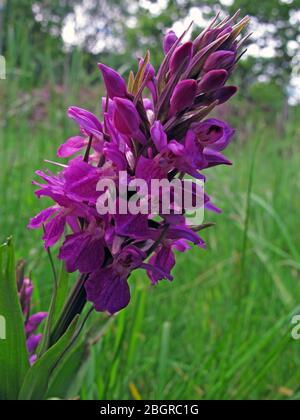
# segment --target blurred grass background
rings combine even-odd
[[[245,87],[230,105],[222,108],[218,113],[237,128],[237,135],[226,155],[235,162],[233,168],[217,168],[208,175],[207,189],[222,210],[223,215],[206,214],[206,220],[218,223],[216,227],[204,232],[203,237],[207,243],[207,251],[196,249],[185,255],[179,255],[173,283],[164,282],[153,288],[142,273],[138,272],[130,279],[133,295],[131,306],[114,318],[100,341],[95,344],[82,372],[80,386],[73,384],[69,397],[79,396],[84,399],[300,399],[300,343],[291,339],[292,315],[300,312],[300,258],[299,211],[300,201],[299,106],[290,103],[291,69],[275,68],[273,77],[267,77],[262,64],[259,76],[252,69],[254,57],[247,57],[236,77]],[[125,73],[129,70],[121,64],[132,62],[136,55],[132,53],[133,35],[143,40],[141,48],[147,48],[147,38],[156,63],[162,51],[156,41],[163,30],[187,12],[191,2],[182,2],[169,15],[165,9],[151,17],[141,8],[134,12],[138,24],[134,33],[129,23],[126,31],[127,43],[117,55],[116,50],[95,53],[89,44],[67,49],[54,29],[59,25],[58,19],[51,23],[51,12],[55,2],[11,1],[5,5],[2,29],[1,43],[7,66],[7,80],[0,80],[0,154],[1,158],[0,183],[0,241],[13,234],[18,258],[24,258],[35,281],[35,297],[37,308],[46,309],[52,287],[48,261],[40,239],[41,232],[27,231],[26,226],[30,217],[46,206],[46,201],[39,202],[34,196],[31,182],[37,169],[47,167],[43,159],[55,160],[57,147],[78,129],[65,117],[68,105],[85,106],[99,114],[103,89],[96,65],[98,60],[113,65]],[[60,2],[62,23],[77,2]],[[125,2],[112,1],[107,10],[124,12]],[[42,20],[31,12],[39,5],[50,12]],[[105,318],[94,315],[100,330]],[[207,2],[211,13],[218,2]],[[269,5],[289,3],[266,0]],[[277,62],[277,54],[265,65]],[[103,10],[99,17],[102,22],[104,15]],[[256,61],[264,64],[265,58]]]

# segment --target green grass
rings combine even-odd
[[[256,114],[245,125],[240,124],[240,131],[247,142],[239,142],[239,131],[227,154],[234,162],[234,168],[217,168],[209,173],[207,188],[223,211],[223,215],[206,214],[206,220],[216,222],[216,227],[204,232],[203,237],[207,242],[207,251],[195,249],[184,255],[178,255],[173,284],[164,281],[156,287],[150,287],[144,273],[136,272],[130,281],[133,296],[130,307],[118,315],[106,331],[103,338],[94,347],[86,369],[83,373],[80,394],[83,399],[127,398],[160,399],[295,399],[300,398],[300,343],[291,339],[291,321],[293,313],[300,313],[300,285],[299,184],[299,131],[296,124],[297,116],[292,116],[284,136],[277,135],[275,128],[265,123],[262,115]],[[0,241],[13,234],[18,258],[26,258],[36,284],[35,297],[37,307],[46,309],[52,287],[49,263],[40,238],[41,232],[26,231],[27,220],[46,205],[46,201],[40,202],[35,198],[31,183],[35,169],[47,167],[43,159],[55,160],[55,149],[64,139],[76,133],[76,127],[65,118],[65,107],[74,103],[76,96],[79,107],[89,102],[87,98],[75,92],[76,76],[73,70],[73,90],[66,95],[50,95],[46,108],[47,114],[40,120],[34,121],[33,110],[38,111],[35,104],[36,94],[25,97],[15,80],[1,81],[1,90],[5,89],[5,122],[0,133],[1,170],[0,175]],[[100,94],[101,90],[99,86],[94,89]],[[103,323],[99,317],[99,330]]]

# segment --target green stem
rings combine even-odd
[[[76,316],[81,314],[87,302],[85,287],[85,283],[89,275],[82,275],[79,279],[72,292],[65,306],[61,316],[56,325],[50,337],[50,346],[51,346],[60,339],[62,335],[66,332],[70,324]]]

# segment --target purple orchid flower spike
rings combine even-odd
[[[58,150],[58,156],[64,159],[79,154],[64,164],[57,164],[58,174],[38,171],[37,175],[42,179],[41,183],[33,183],[38,186],[37,197],[51,199],[53,204],[34,217],[28,226],[32,229],[44,227],[44,238],[46,249],[60,242],[59,259],[64,261],[68,272],[78,272],[81,276],[79,282],[65,307],[68,313],[64,313],[57,323],[54,337],[61,337],[68,327],[66,320],[72,320],[83,308],[87,300],[93,303],[96,310],[114,314],[127,306],[130,300],[129,278],[132,272],[138,269],[145,269],[152,285],[164,279],[171,281],[178,252],[185,252],[192,246],[205,250],[205,243],[198,233],[210,224],[193,224],[186,213],[194,207],[190,202],[180,207],[180,200],[188,191],[193,203],[201,198],[196,207],[220,213],[202,186],[198,189],[192,185],[190,193],[186,184],[180,193],[172,191],[168,207],[162,205],[164,197],[162,190],[155,191],[151,189],[152,183],[180,183],[188,176],[203,183],[207,182],[206,172],[216,165],[231,165],[231,161],[222,154],[233,138],[234,130],[226,123],[210,116],[214,109],[228,100],[237,92],[237,88],[226,84],[237,64],[242,52],[238,38],[249,21],[248,16],[237,23],[238,14],[219,23],[217,17],[195,40],[183,43],[190,28],[179,37],[172,31],[165,36],[163,46],[165,56],[157,72],[150,62],[150,54],[139,60],[138,68],[131,71],[128,83],[114,70],[99,63],[106,90],[102,103],[102,115],[98,116],[80,108],[70,107],[68,114],[80,127],[81,135],[69,138]],[[32,317],[28,314],[26,330],[30,339],[28,346],[33,360],[36,346],[40,338],[34,335],[36,327],[46,314],[38,314]],[[28,301],[32,292],[28,286],[27,295],[23,289],[21,293],[24,310],[28,312]],[[99,211],[99,203],[110,202],[106,212]],[[147,211],[141,212],[141,201]],[[156,210],[151,206],[153,202],[158,204]]]

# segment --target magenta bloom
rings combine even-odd
[[[27,352],[28,350],[30,364],[32,364],[36,361],[36,357],[35,353],[42,339],[42,334],[36,334],[37,330],[48,315],[47,313],[43,312],[36,313],[31,315],[32,300],[33,286],[32,282],[28,279],[22,276],[18,281],[18,288],[19,298],[22,310],[24,317],[24,327],[26,336]]]
[[[185,32],[179,39],[173,31],[167,33],[163,42],[164,58],[157,72],[150,62],[150,54],[138,60],[136,71],[131,74],[127,85],[123,76],[104,64],[99,64],[107,94],[98,100],[102,107],[102,113],[95,115],[88,111],[74,106],[69,108],[68,115],[79,126],[79,131],[59,147],[58,154],[60,158],[71,158],[67,165],[57,164],[58,173],[37,171],[41,183],[34,182],[38,187],[36,194],[38,198],[46,197],[54,203],[30,220],[29,229],[44,228],[44,240],[46,249],[60,242],[59,259],[64,261],[68,272],[79,272],[84,282],[87,300],[92,302],[97,311],[105,311],[112,314],[126,307],[130,300],[129,278],[136,269],[144,269],[153,285],[165,279],[172,281],[177,252],[187,252],[192,245],[204,250],[205,244],[199,233],[206,225],[193,225],[187,218],[188,204],[178,211],[179,194],[172,192],[168,210],[162,205],[163,193],[146,192],[140,200],[146,206],[154,200],[158,203],[158,213],[153,215],[151,206],[144,212],[128,212],[129,207],[136,195],[132,185],[150,186],[153,181],[180,181],[186,176],[205,182],[207,170],[218,165],[231,165],[231,161],[222,154],[233,138],[234,130],[225,122],[208,116],[214,108],[230,99],[237,91],[237,87],[228,85],[228,81],[243,52],[243,41],[238,40],[239,35],[249,22],[248,17],[234,23],[236,17],[222,22],[214,22],[194,40],[184,43]],[[46,314],[37,314],[27,319],[26,330],[28,335],[30,354],[33,354],[40,337],[32,335]],[[198,206],[219,213],[219,209],[213,204],[209,196],[204,193],[204,198]],[[98,203],[106,203],[110,198],[115,211],[100,213]],[[195,183],[191,180],[192,190],[190,195],[195,203],[201,194]],[[25,306],[32,291],[29,284],[27,290],[21,295]],[[111,183],[117,186],[113,195],[110,188]]]

